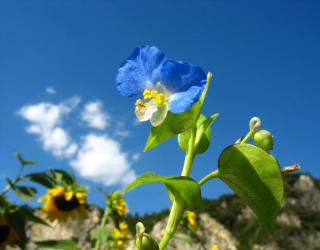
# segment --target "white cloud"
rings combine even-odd
[[[80,97],[74,97],[57,105],[50,103],[43,102],[36,104],[23,106],[18,112],[18,114],[30,123],[26,130],[29,133],[38,135],[39,139],[42,143],[44,149],[51,152],[54,155],[58,157],[70,157],[75,153],[77,149],[77,145],[73,143],[71,138],[68,132],[64,129],[61,126],[63,116],[69,113],[78,105],[80,101]]]
[[[54,87],[50,86],[46,88],[45,91],[47,93],[52,95],[56,94],[56,91]]]
[[[135,172],[131,168],[126,154],[121,149],[119,142],[104,135],[88,134],[83,138],[83,142],[75,158],[70,162],[71,166],[77,170],[83,177],[96,181],[104,183],[106,185],[123,184],[127,184],[135,179]]]
[[[70,134],[64,127],[65,118],[71,115],[76,109],[80,102],[80,97],[74,97],[57,104],[46,102],[42,102],[24,106],[16,113],[28,122],[26,130],[29,133],[37,136],[42,145],[43,149],[51,153],[53,156],[67,159],[68,163],[83,177],[107,185],[126,184],[134,180],[136,176],[130,165],[139,158],[139,154],[128,155],[121,148],[120,142],[106,135],[98,135],[94,133],[90,133],[80,138],[73,139]],[[103,110],[103,104],[99,101],[87,102],[81,114],[81,119],[87,123],[89,127],[96,129],[103,129],[107,127],[109,120],[109,116]],[[125,123],[117,121],[111,120],[113,127],[109,132],[115,136],[120,136],[124,137],[128,134],[124,129]]]
[[[106,112],[103,111],[103,105],[101,101],[94,101],[92,102],[87,102],[85,106],[83,111],[81,114],[81,118],[89,127],[101,130],[103,130],[107,127],[109,118]]]

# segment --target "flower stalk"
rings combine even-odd
[[[219,177],[219,173],[218,169],[210,173],[206,176],[204,177],[198,182],[200,186],[204,185],[204,184],[212,179]]]
[[[254,134],[258,131],[261,126],[261,121],[259,117],[255,117],[251,118],[251,119],[249,123],[249,129],[250,129],[246,136],[240,141],[240,144],[243,144],[247,142],[250,138],[254,136]]]
[[[185,205],[183,201],[179,200],[179,201],[175,200],[173,203],[169,216],[167,225],[165,231],[164,235],[160,243],[159,249],[164,250],[170,241],[173,237],[176,231],[183,216],[185,209]],[[195,145],[195,141],[197,129],[196,127],[192,129],[187,151],[181,176],[189,176],[192,168],[194,157],[195,159],[195,151],[194,153]]]
[[[165,231],[164,235],[160,243],[159,248],[160,250],[164,250],[170,241],[173,237],[177,229],[185,211],[185,205],[183,201],[179,200],[179,201],[175,200],[170,211],[167,225]],[[191,129],[191,135],[189,141],[184,163],[182,171],[180,176],[184,176],[188,177],[190,174],[195,156],[196,155],[195,150],[195,146],[197,131],[197,127],[195,124],[195,127]],[[211,84],[213,76],[211,72],[208,72],[207,77],[205,88],[200,99],[201,107],[199,111],[198,118],[201,114],[203,105],[209,88]]]
[[[102,219],[100,223],[100,228],[103,228],[105,225],[106,224],[107,220],[111,213],[111,208],[110,210],[109,206],[106,206]],[[98,250],[100,249],[100,244],[102,243],[98,240],[96,240],[95,244],[95,248],[93,249]]]

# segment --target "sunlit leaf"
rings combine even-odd
[[[197,122],[197,130],[195,142],[195,149],[196,154],[201,154],[205,152],[208,148],[210,144],[211,136],[211,128],[210,128],[212,124],[218,116],[220,114],[216,113],[207,118],[203,115],[200,116]],[[178,143],[181,149],[185,152],[187,152],[190,136],[191,138],[191,130],[188,130],[178,135]]]
[[[194,180],[192,178],[180,176],[160,176],[153,172],[149,172],[144,174],[139,177],[132,183],[127,186],[124,190],[124,193],[143,184],[148,183],[160,182],[165,184],[166,188],[169,190],[170,194],[174,196],[177,201],[182,200],[186,205],[186,209],[193,210],[200,207],[202,203],[201,192],[199,184]]]
[[[237,194],[254,212],[263,223],[270,228],[274,226],[277,215],[283,201],[284,189],[283,177],[278,163],[276,159],[261,148],[248,144],[238,144],[227,147],[220,156],[218,165],[219,173],[219,177],[233,189]]]
[[[157,146],[161,143],[169,139],[175,135],[179,134],[195,126],[201,109],[201,103],[197,102],[192,108],[187,111],[183,113],[176,114],[169,112],[168,113],[165,121],[158,126],[152,127],[148,138],[145,147],[145,151],[149,150]]]

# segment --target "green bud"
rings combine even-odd
[[[159,250],[159,247],[157,242],[148,234],[144,233],[142,237],[142,239],[137,238],[136,243],[137,248],[138,246],[138,250]]]
[[[269,131],[265,130],[259,130],[259,131],[255,133],[254,138],[253,136],[254,141],[258,146],[267,151],[273,149],[273,136]]]

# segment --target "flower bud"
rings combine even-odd
[[[141,239],[140,240],[138,236],[138,239],[136,241],[136,246],[138,246],[138,249],[141,250],[159,250],[159,247],[157,242],[148,234],[144,233]]]
[[[273,149],[273,136],[269,131],[265,130],[259,130],[256,134],[255,132],[254,138],[253,136],[254,141],[258,146],[267,151]]]
[[[261,127],[262,123],[260,118],[258,117],[253,117],[252,119],[251,117],[249,124],[249,128],[250,130],[254,130],[256,131]]]

